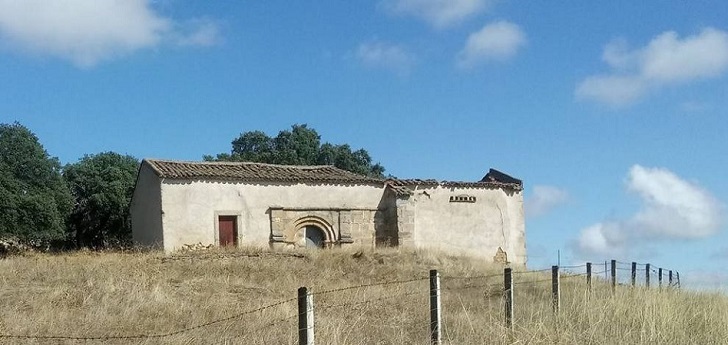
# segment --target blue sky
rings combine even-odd
[[[222,2],[168,0],[88,1],[0,0],[0,123],[17,121],[34,131],[50,154],[68,164],[86,155],[110,150],[139,157],[198,160],[204,155],[230,151],[230,141],[244,131],[262,130],[272,135],[297,123],[305,123],[319,131],[324,141],[366,148],[393,176],[478,181],[491,166],[524,180],[527,214],[527,244],[532,268],[551,265],[560,249],[563,262],[600,261],[609,258],[647,262],[680,271],[684,284],[699,287],[728,286],[728,240],[725,203],[728,196],[725,134],[728,130],[728,3],[721,1],[660,1],[542,2],[478,0],[403,0],[290,2],[277,0]]]

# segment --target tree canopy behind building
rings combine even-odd
[[[16,237],[21,240],[38,245],[46,245],[53,241],[62,240],[65,236],[65,219],[72,206],[72,197],[61,175],[61,165],[57,158],[50,157],[37,138],[30,130],[18,123],[12,124],[0,124],[0,237]]]
[[[251,131],[245,132],[231,142],[232,148],[230,153],[222,153],[215,156],[207,155],[202,158],[208,161],[244,161],[264,163],[292,165],[332,165],[344,170],[373,177],[382,177],[385,169],[380,163],[372,163],[372,158],[366,150],[360,149],[354,150],[347,144],[333,144],[326,142],[322,144],[320,136],[315,129],[309,127],[305,124],[300,125],[296,124],[292,126],[291,130],[281,130],[276,137],[271,137],[261,131]]]
[[[76,247],[106,248],[131,245],[131,227],[129,211],[129,206],[134,190],[139,162],[135,157],[111,152],[104,152],[93,155],[87,155],[77,162],[65,166],[63,175],[74,198],[74,206],[68,218],[68,227],[69,239],[75,242]]]

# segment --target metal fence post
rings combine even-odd
[[[680,281],[680,277],[679,272],[676,271],[677,289],[681,288]]]
[[[660,289],[662,289],[663,281],[663,270],[662,268],[658,268],[658,284]]]
[[[611,260],[611,282],[612,292],[615,293],[616,289],[616,282],[617,278],[616,269],[616,260]]]
[[[592,286],[592,263],[588,262],[586,264],[586,273],[587,291],[590,292],[591,292]]]
[[[441,311],[440,288],[440,277],[437,270],[430,270],[430,322],[431,340],[431,344],[436,345],[440,345],[442,340],[441,335]]]
[[[645,277],[646,287],[649,288],[650,286],[650,274],[651,266],[648,262],[646,265],[646,273]]]
[[[314,321],[313,300],[313,296],[306,287],[300,287],[298,290],[298,321],[299,345],[315,345],[314,336]]]
[[[505,314],[505,319],[507,328],[512,329],[513,327],[513,308],[514,310],[513,301],[513,292],[512,269],[510,268],[504,268],[504,280]]]
[[[556,266],[552,266],[552,304],[554,313],[558,313],[560,308],[560,291],[559,266],[555,265]]]
[[[636,278],[637,264],[636,262],[632,262],[631,265],[631,283],[632,287],[635,287],[636,285]]]

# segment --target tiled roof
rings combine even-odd
[[[414,186],[429,187],[484,188],[499,188],[515,190],[522,190],[522,182],[505,174],[493,169],[480,181],[476,182],[446,181],[439,181],[432,179],[379,179],[353,173],[329,165],[312,166],[277,165],[273,164],[246,162],[196,162],[150,159],[145,159],[142,164],[148,164],[159,177],[173,179],[221,180],[228,181],[253,182],[286,182],[309,183],[348,184],[379,185],[386,185],[398,195],[410,195]]]
[[[144,159],[143,164],[147,163],[159,177],[173,179],[186,179],[217,180],[249,182],[302,182],[315,183],[383,185],[385,180],[356,174],[331,166],[304,166],[280,165],[246,162],[196,162]]]
[[[522,181],[494,169],[490,169],[482,180],[475,182],[453,181],[439,181],[432,179],[391,179],[387,180],[387,185],[398,195],[412,195],[412,188],[417,186],[424,187],[434,187],[438,186],[460,188],[499,188],[519,191],[523,189]]]

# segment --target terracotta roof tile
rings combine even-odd
[[[499,188],[515,190],[522,190],[522,182],[502,173],[492,170],[481,181],[475,182],[447,181],[439,181],[432,179],[390,179],[386,180],[364,176],[326,165],[318,166],[300,166],[245,162],[199,162],[146,159],[141,164],[148,164],[159,177],[173,179],[200,179],[251,182],[283,182],[345,184],[386,185],[398,195],[411,195],[414,186],[429,187],[484,188]]]
[[[369,185],[374,184],[384,185],[385,180],[356,174],[331,166],[303,166],[281,165],[247,162],[197,162],[145,159],[142,164],[148,164],[157,175],[163,178],[178,179],[202,179],[251,182],[295,182],[363,184]]]

